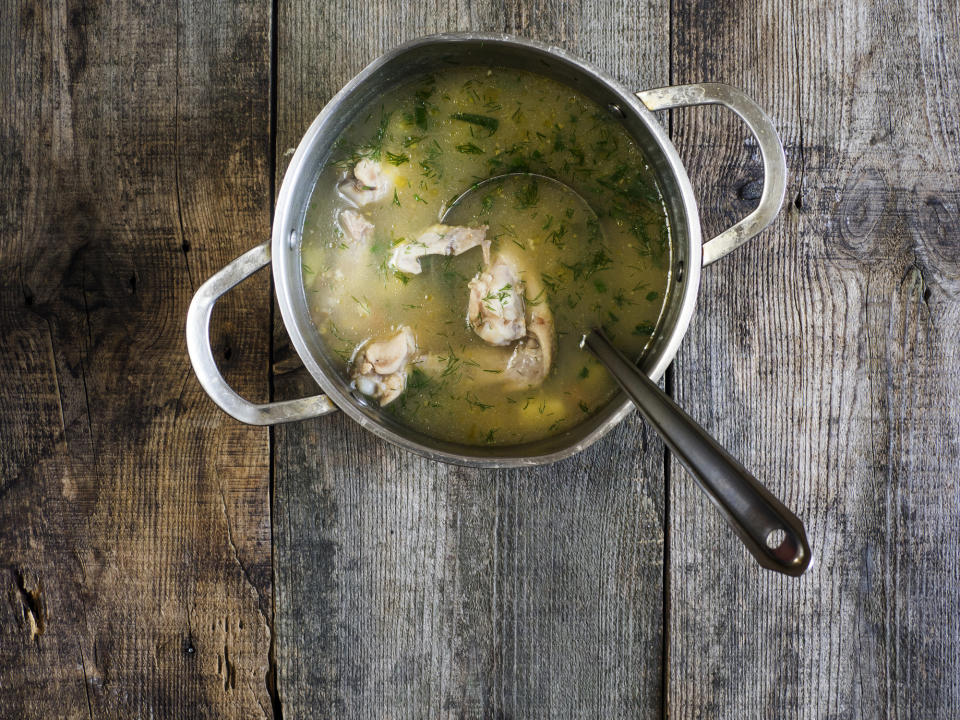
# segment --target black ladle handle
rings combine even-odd
[[[593,330],[584,337],[584,343],[607,368],[673,453],[695,478],[749,550],[763,567],[798,577],[807,569],[811,556],[803,525],[798,518],[764,487],[650,379],[614,347],[601,331]]]

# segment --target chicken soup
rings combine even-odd
[[[578,424],[609,402],[616,392],[614,380],[578,343],[586,330],[600,325],[623,352],[638,359],[653,335],[668,298],[671,245],[665,206],[653,173],[639,147],[608,109],[552,80],[531,73],[497,68],[466,68],[411,79],[366,108],[340,138],[325,169],[320,173],[304,220],[302,270],[312,320],[357,392],[409,426],[439,439],[472,444],[512,445],[551,436]]]

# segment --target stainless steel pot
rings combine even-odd
[[[504,35],[465,33],[426,37],[405,44],[376,59],[344,87],[322,110],[302,139],[286,173],[277,201],[271,241],[246,252],[207,281],[196,293],[187,316],[187,344],[193,367],[204,389],[223,410],[244,423],[267,425],[316,417],[340,408],[366,429],[400,446],[436,460],[482,467],[512,467],[547,463],[563,459],[591,445],[625,417],[633,405],[620,393],[607,406],[581,424],[557,436],[516,446],[484,447],[441,441],[405,427],[354,392],[326,350],[309,314],[301,273],[300,248],[304,214],[314,185],[336,139],[368,102],[411,76],[445,67],[485,65],[529,70],[554,79],[591,98],[618,118],[640,145],[655,170],[666,201],[673,242],[670,298],[641,367],[657,381],[674,357],[690,322],[699,290],[700,268],[723,257],[767,226],[778,213],[785,192],[786,168],[781,142],[770,119],[750,98],[730,86],[706,83],[662,88],[633,93],[605,74],[556,47]],[[229,387],[216,366],[209,340],[209,322],[213,306],[220,296],[271,261],[278,302],[285,326],[299,357],[325,394],[298,400],[257,405],[246,400]],[[675,148],[651,111],[703,104],[721,104],[739,115],[756,137],[764,163],[764,187],[758,207],[742,221],[702,244],[698,208],[686,173]]]

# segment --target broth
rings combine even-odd
[[[363,393],[376,395],[400,422],[437,438],[472,444],[517,444],[557,434],[583,421],[611,400],[617,389],[610,375],[578,344],[585,330],[600,324],[620,350],[638,359],[652,337],[668,297],[671,248],[666,210],[654,176],[637,144],[604,107],[549,79],[527,72],[494,68],[465,68],[416,78],[390,91],[361,113],[338,141],[329,163],[319,175],[305,218],[302,249],[303,276],[311,315],[319,332]],[[392,339],[397,352],[408,352],[403,381],[374,390],[359,369],[388,365],[374,342]],[[434,242],[451,247],[460,254],[423,254]],[[450,207],[453,200],[474,185],[475,189]]]

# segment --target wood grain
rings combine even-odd
[[[958,177],[956,124],[959,71],[957,6],[951,3],[887,3],[883,7],[845,1],[790,3],[678,3],[675,21],[675,81],[722,80],[744,88],[778,119],[792,170],[788,207],[771,230],[704,272],[700,305],[677,365],[677,398],[805,520],[816,559],[806,577],[792,581],[758,570],[682,471],[674,463],[670,500],[670,714],[676,717],[945,718],[960,714],[960,577],[954,555],[960,535],[960,441],[956,396],[960,390],[958,315]],[[731,223],[749,209],[759,171],[757,147],[731,119],[699,109],[674,114],[676,138],[689,162],[712,231]]]
[[[271,600],[268,496],[269,458],[266,432],[238,426],[212,405],[196,382],[187,359],[182,325],[195,284],[268,234],[269,16],[258,3],[3,3],[0,24],[0,169],[6,185],[0,201],[0,552],[0,714],[4,717],[252,717],[273,715],[266,684]],[[267,395],[268,285],[260,280],[219,307],[214,342],[231,380],[263,398]]]
[[[525,471],[475,471],[429,462],[384,443],[339,414],[276,430],[274,515],[279,691],[285,717],[655,717],[661,714],[663,447],[634,415],[590,451],[555,466]],[[474,29],[518,33],[554,42],[590,59],[632,86],[663,85],[668,73],[666,4],[588,3],[581,6],[555,2],[500,4],[291,3],[282,1],[278,18],[278,156],[286,155],[326,101],[371,59],[405,39],[437,31]],[[294,373],[275,378],[281,398],[316,391],[309,381]],[[277,357],[281,363],[292,353],[278,327]]]

